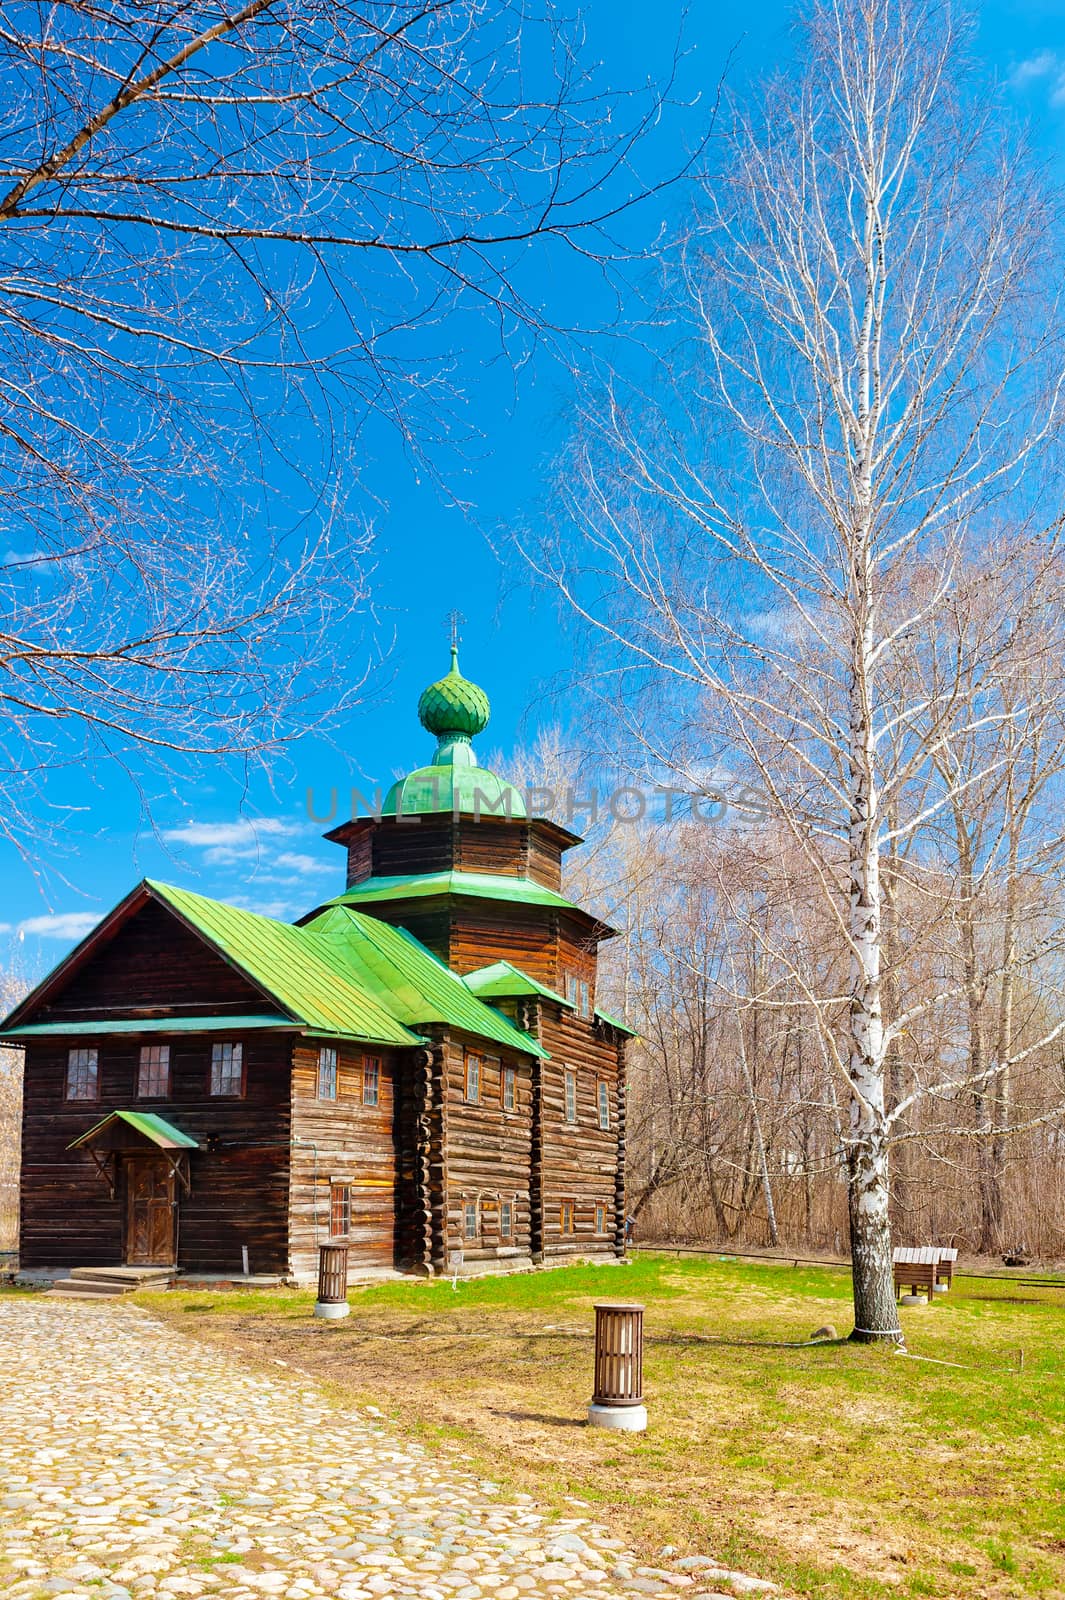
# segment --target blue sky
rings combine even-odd
[[[531,739],[539,726],[565,721],[580,681],[564,618],[524,583],[512,557],[502,564],[495,552],[514,523],[534,519],[550,489],[550,460],[566,438],[567,378],[545,353],[514,375],[473,345],[459,378],[468,397],[467,420],[480,439],[463,457],[440,462],[455,494],[473,507],[462,512],[395,448],[385,445],[366,476],[374,493],[376,633],[383,658],[366,705],[337,731],[335,747],[310,739],[276,767],[272,783],[259,776],[246,788],[231,774],[205,764],[175,794],[158,778],[145,777],[155,828],[146,822],[136,784],[118,769],[68,773],[53,798],[72,809],[43,851],[43,875],[7,846],[0,855],[0,927],[10,963],[29,980],[41,974],[142,875],[159,877],[288,917],[342,888],[343,857],[306,817],[305,795],[310,785],[324,804],[328,789],[387,782],[427,757],[431,743],[416,723],[415,706],[421,688],[447,668],[446,615],[453,606],[464,614],[462,665],[490,694],[494,716],[482,752]],[[688,44],[680,88],[693,107],[675,116],[646,156],[649,174],[665,171],[704,128],[711,97],[731,52],[730,79],[736,86],[788,57],[790,6],[777,1],[697,0],[684,23],[678,0],[659,0],[653,8],[633,0],[595,0],[583,7],[589,55],[602,63],[606,83],[637,86],[664,69],[681,26]],[[1065,149],[1065,0],[991,0],[978,8],[980,53],[1055,164]],[[555,259],[546,266],[552,303],[577,323],[597,316],[587,276]],[[680,213],[682,194],[654,202],[634,224],[648,239]],[[339,653],[359,642],[337,639]]]

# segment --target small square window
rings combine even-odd
[[[476,1201],[468,1200],[464,1202],[464,1239],[468,1241],[475,1240],[479,1237],[478,1214],[478,1206]]]
[[[574,1213],[574,1203],[570,1201],[561,1202],[560,1213],[560,1230],[563,1235],[571,1235],[575,1232]]]
[[[508,1200],[501,1200],[499,1216],[499,1230],[501,1238],[508,1239],[512,1236],[513,1227],[512,1216],[512,1203]]]
[[[139,1055],[138,1096],[142,1098],[166,1098],[170,1091],[170,1047],[166,1045],[141,1046]]]
[[[365,1056],[363,1062],[362,1103],[368,1106],[377,1106],[379,1102],[380,1062],[377,1057]]]
[[[516,1068],[507,1065],[503,1070],[502,1079],[502,1106],[505,1111],[512,1112],[516,1109]]]
[[[598,1086],[598,1122],[601,1130],[609,1130],[611,1125],[610,1112],[610,1094],[609,1085],[606,1080],[600,1080]]]
[[[595,1218],[596,1216],[595,1228],[596,1234],[601,1236],[605,1234],[607,1230],[606,1219],[606,1207],[601,1203],[596,1205]]]
[[[96,1101],[98,1097],[98,1052],[96,1048],[77,1048],[69,1050],[66,1080],[66,1099],[72,1101]]]
[[[466,1058],[465,1091],[465,1099],[467,1103],[476,1104],[480,1103],[481,1083],[481,1072],[482,1060],[480,1056],[472,1053],[467,1053]]]
[[[324,1046],[319,1049],[317,1081],[317,1099],[335,1101],[337,1097],[337,1048]]]
[[[240,1096],[243,1091],[242,1045],[238,1043],[217,1042],[212,1045],[210,1092],[212,1096]]]
[[[567,1124],[577,1124],[577,1081],[576,1072],[568,1068],[565,1073],[565,1120]]]
[[[346,1184],[333,1184],[330,1188],[330,1236],[336,1238],[345,1237],[350,1233],[351,1215],[351,1186]]]

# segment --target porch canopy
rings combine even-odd
[[[68,1150],[83,1148],[87,1150],[114,1198],[117,1186],[117,1162],[119,1154],[125,1151],[143,1150],[145,1142],[156,1147],[165,1157],[172,1172],[188,1194],[190,1188],[187,1151],[200,1148],[197,1141],[157,1114],[132,1110],[121,1109],[112,1111],[66,1146]]]

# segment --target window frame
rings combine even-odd
[[[608,1224],[608,1214],[606,1205],[602,1202],[596,1202],[595,1211],[595,1232],[598,1237],[602,1237],[608,1235],[609,1231]],[[602,1220],[602,1226],[600,1226],[600,1220]]]
[[[559,1223],[560,1234],[564,1237],[573,1237],[576,1232],[576,1200],[560,1200]],[[569,1225],[567,1228],[567,1213]]]
[[[208,1097],[214,1099],[236,1099],[244,1097],[246,1084],[245,1072],[246,1068],[242,1041],[224,1040],[213,1040],[211,1046],[211,1055],[208,1074]],[[232,1083],[235,1077],[231,1069],[224,1081],[220,1074],[217,1079],[219,1087],[216,1087],[216,1069],[226,1064],[222,1058],[216,1059],[216,1052],[230,1050],[229,1068],[236,1062],[238,1069],[236,1076],[237,1088],[222,1087],[223,1082]]]
[[[500,1081],[500,1099],[501,1109],[508,1114],[514,1114],[517,1110],[517,1070],[515,1066],[504,1063],[501,1068]]]
[[[500,1197],[499,1204],[499,1234],[500,1240],[512,1241],[514,1236],[514,1207],[513,1202],[510,1198]],[[507,1224],[504,1228],[504,1212],[506,1214]]]
[[[463,1244],[480,1242],[482,1221],[480,1204],[477,1199],[463,1198],[463,1229],[462,1234]],[[473,1229],[470,1228],[471,1212],[473,1220]]]
[[[316,1071],[316,1100],[326,1103],[336,1103],[339,1096],[339,1060],[337,1046],[320,1045],[318,1049],[318,1057]],[[323,1093],[323,1067],[328,1063],[331,1067],[331,1093]],[[331,1062],[327,1061],[331,1056]]]
[[[564,1122],[566,1126],[573,1127],[577,1126],[579,1121],[577,1073],[576,1068],[565,1067],[564,1072]]]
[[[579,1014],[583,1020],[590,1020],[592,1015],[591,992],[591,985],[586,979],[579,979]]]
[[[64,1082],[64,1102],[72,1104],[94,1104],[100,1101],[100,1064],[98,1047],[79,1046],[68,1048]],[[72,1085],[78,1081],[72,1079],[71,1071],[74,1064],[73,1060],[74,1056],[92,1058],[77,1063],[78,1069],[91,1066],[92,1072],[91,1082],[92,1094],[71,1093]]]
[[[351,1228],[353,1186],[349,1181],[331,1181],[329,1188],[329,1236],[331,1240],[350,1238]],[[339,1219],[345,1224],[341,1230],[335,1226],[339,1209]]]
[[[171,1098],[171,1056],[169,1043],[161,1044],[143,1044],[139,1047],[136,1098],[140,1100],[166,1100]],[[163,1088],[145,1087],[155,1082],[154,1075],[160,1066],[163,1070]],[[148,1070],[147,1078],[145,1072],[146,1066]]]
[[[379,1056],[364,1054],[362,1060],[361,1104],[370,1107],[380,1107],[381,1060]]]
[[[482,1071],[485,1058],[476,1052],[467,1050],[465,1056],[464,1100],[467,1105],[481,1105]]]
[[[610,1101],[610,1085],[608,1079],[600,1078],[597,1084],[597,1110],[598,1126],[601,1131],[611,1131],[612,1123]]]

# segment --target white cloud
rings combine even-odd
[[[228,865],[261,857],[268,842],[298,835],[302,830],[301,825],[278,818],[245,818],[233,822],[203,823],[193,821],[174,828],[163,830],[162,837],[166,843],[204,850],[204,863],[212,865]]]
[[[303,853],[286,851],[278,854],[273,862],[276,867],[300,874],[323,873],[333,874],[336,870],[336,863],[324,861]]]
[[[25,919],[18,924],[19,936],[33,936],[71,941],[82,939],[100,922],[100,912],[69,912],[38,916]]]
[[[1065,106],[1065,58],[1050,50],[1043,50],[1021,61],[1012,70],[1007,80],[1011,88],[1024,91],[1036,84],[1047,84],[1049,88],[1049,99],[1052,106],[1058,107]]]

